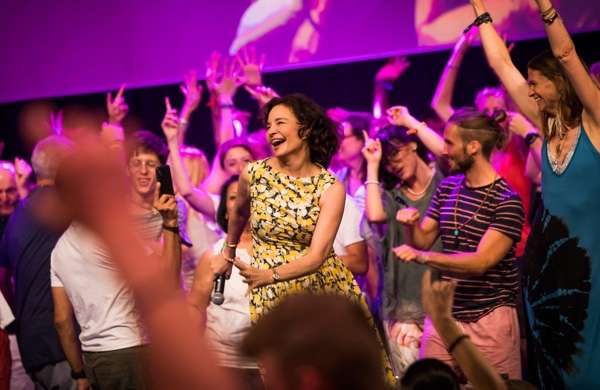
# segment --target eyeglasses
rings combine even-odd
[[[137,170],[141,169],[144,165],[148,170],[154,170],[161,164],[157,161],[152,160],[148,160],[130,159],[129,164],[130,168]]]

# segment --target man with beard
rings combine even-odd
[[[452,314],[460,323],[465,333],[448,345],[444,344],[428,318],[425,323],[420,353],[422,357],[437,358],[451,365],[457,366],[451,355],[453,348],[467,336],[500,373],[514,379],[521,378],[519,326],[515,307],[519,281],[515,253],[515,247],[520,239],[524,216],[523,208],[520,198],[498,174],[490,162],[490,156],[494,148],[501,148],[506,140],[506,133],[496,120],[474,109],[465,108],[457,111],[450,119],[444,131],[447,157],[452,171],[457,174],[442,181],[430,204],[427,214],[419,223],[420,215],[416,209],[402,209],[396,219],[407,226],[407,236],[412,236],[412,246],[404,245],[393,249],[399,260],[407,262],[415,261],[441,270],[442,279],[456,282],[456,296]],[[442,252],[427,251],[439,235],[443,248]]]

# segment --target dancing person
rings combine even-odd
[[[326,169],[338,145],[335,127],[316,103],[301,95],[290,95],[271,100],[264,109],[269,140],[272,146],[274,157],[249,164],[240,177],[235,210],[229,221],[227,238],[223,249],[222,272],[226,271],[234,262],[247,283],[251,294],[250,303],[251,320],[255,322],[267,312],[277,305],[280,299],[289,294],[302,291],[330,292],[341,294],[363,305],[364,310],[368,312],[365,299],[351,272],[334,254],[332,246],[343,212],[345,193],[343,185]],[[238,240],[249,217],[254,241],[251,266],[235,260]],[[388,380],[395,381],[391,370],[387,367]]]
[[[393,365],[397,375],[401,376],[409,365],[417,359],[425,314],[421,307],[420,285],[425,266],[418,264],[404,264],[397,261],[392,249],[408,242],[404,236],[404,230],[395,220],[399,210],[406,207],[415,207],[423,214],[443,176],[439,169],[429,165],[429,156],[419,137],[406,128],[391,124],[379,130],[374,141],[365,134],[367,142],[362,152],[365,158],[367,174],[365,183],[367,187],[366,206],[366,216],[369,222],[381,225],[385,224],[384,236],[381,242],[383,278],[381,315]],[[392,122],[399,123],[395,108],[390,118]],[[441,245],[438,241],[433,248],[440,249]]]
[[[442,270],[442,278],[457,281],[457,292],[452,313],[475,344],[498,371],[512,378],[521,378],[519,326],[515,307],[518,290],[518,272],[515,255],[515,247],[520,239],[523,220],[523,208],[519,197],[498,174],[490,163],[490,157],[494,147],[502,147],[506,136],[503,128],[492,118],[474,109],[465,108],[457,111],[450,119],[444,133],[450,169],[459,174],[444,179],[433,196],[427,213],[421,221],[419,211],[413,208],[403,208],[397,215],[397,220],[411,228],[407,236],[411,240],[410,245],[403,245],[392,249],[399,259],[406,262],[416,262]],[[426,318],[421,347],[421,356],[436,358],[450,364],[455,364],[444,343],[432,325],[431,320]],[[442,252],[428,250],[439,236],[443,247]]]
[[[483,1],[473,0],[472,4],[478,21],[480,34],[488,62],[522,112],[540,130],[541,134],[532,134],[531,145],[542,168],[542,206],[534,226],[529,244],[524,279],[525,303],[529,327],[528,341],[529,371],[533,374],[532,381],[541,388],[591,388],[600,384],[597,373],[600,368],[600,362],[596,357],[600,348],[597,325],[599,319],[598,306],[598,274],[595,267],[600,258],[600,243],[597,239],[600,181],[592,172],[597,172],[600,162],[597,157],[600,149],[600,91],[580,58],[559,14],[550,1],[536,0],[551,48],[529,60],[526,80],[513,64],[506,48],[491,22]]]
[[[486,87],[478,91],[474,100],[474,104],[477,109],[493,116],[495,111],[503,111],[507,113],[506,117],[502,124],[506,129],[510,130],[506,146],[501,150],[495,150],[491,160],[496,170],[519,195],[523,203],[526,215],[531,215],[531,209],[532,191],[535,195],[530,176],[535,177],[536,164],[526,164],[532,159],[528,152],[526,135],[537,130],[517,112],[508,112],[509,99],[502,87]],[[465,54],[479,32],[473,27],[459,39],[438,83],[431,105],[441,119],[446,123],[455,111],[451,104],[457,77]],[[530,229],[530,225],[526,219],[521,240],[517,248],[517,255],[522,256]]]

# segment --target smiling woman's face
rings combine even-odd
[[[282,104],[273,107],[269,113],[267,123],[267,139],[271,145],[274,157],[282,157],[295,152],[308,145],[306,139],[300,138],[299,131],[301,127],[298,120],[290,108]]]

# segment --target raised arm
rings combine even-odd
[[[371,139],[365,130],[363,134],[365,141],[365,145],[361,151],[367,163],[367,174],[365,184],[366,189],[365,210],[365,214],[369,222],[374,223],[385,223],[388,219],[383,203],[382,195],[382,190],[379,181],[379,171],[382,155],[382,148],[379,139]]]
[[[213,96],[211,100],[212,102],[212,107],[215,130],[214,134],[215,138],[215,144],[217,148],[225,142],[235,137],[235,129],[233,125],[233,114],[234,106],[233,99],[241,82],[237,76],[237,69],[238,63],[232,59],[226,58],[221,61],[221,55],[215,51],[211,56],[207,64],[206,79],[210,92]],[[221,66],[222,70],[218,70]]]
[[[377,119],[381,118],[389,105],[388,102],[388,91],[392,89],[394,83],[410,66],[410,62],[404,57],[393,57],[384,66],[379,69],[375,77],[374,84],[374,89],[373,110],[372,108],[373,117]]]
[[[124,94],[125,89],[125,85],[123,84],[118,91],[114,99],[112,97],[112,93],[108,92],[106,96],[106,105],[108,116],[108,120],[109,124],[116,125],[120,125],[128,112],[128,106],[125,101]]]
[[[462,63],[465,54],[477,34],[477,29],[470,29],[467,33],[463,34],[457,42],[440,78],[431,102],[431,106],[442,120],[447,122],[454,112],[454,109],[451,104],[456,81],[459,69]]]
[[[431,319],[434,326],[447,347],[452,346],[451,353],[470,383],[477,389],[503,390],[507,388],[501,377],[471,341],[464,334],[452,316],[452,307],[454,295],[455,284],[447,281],[432,281],[431,271],[427,270],[423,275],[422,286],[422,298],[424,310]]]
[[[387,111],[389,122],[395,125],[406,127],[416,134],[417,136],[427,149],[437,157],[439,157],[443,155],[445,148],[445,143],[443,139],[436,131],[432,129],[424,122],[420,122],[410,114],[408,108],[401,106],[394,106]]]
[[[568,78],[575,90],[584,108],[584,114],[587,114],[593,123],[595,128],[590,130],[600,131],[600,88],[598,88],[593,79],[576,52],[574,44],[562,20],[555,9],[554,9],[550,0],[536,0],[543,18],[545,27],[553,54],[559,61],[563,67]]]
[[[479,32],[480,36],[488,63],[504,86],[523,114],[527,116],[537,128],[542,128],[541,115],[534,100],[529,97],[529,87],[527,81],[512,62],[508,49],[505,43],[492,24],[487,22],[479,25]],[[476,17],[479,17],[487,11],[483,0],[470,0]]]
[[[165,116],[161,125],[167,140],[169,151],[174,183],[179,193],[190,205],[195,210],[213,220],[215,219],[215,211],[213,203],[207,192],[200,188],[194,188],[184,166],[180,152],[179,135],[180,123],[176,110],[172,109],[169,99],[165,98],[166,110]]]
[[[177,203],[174,196],[165,194],[159,196],[159,186],[157,186],[153,208],[160,212],[163,219],[163,245],[162,258],[165,271],[171,275],[176,285],[179,285],[181,270],[181,240],[179,235],[178,216],[178,210]]]
[[[184,76],[184,84],[180,85],[180,89],[186,99],[181,109],[180,116],[180,131],[178,135],[178,140],[180,145],[184,145],[185,135],[189,126],[189,122],[192,114],[198,107],[201,101],[203,89],[197,80],[197,74],[195,70],[189,70]]]

